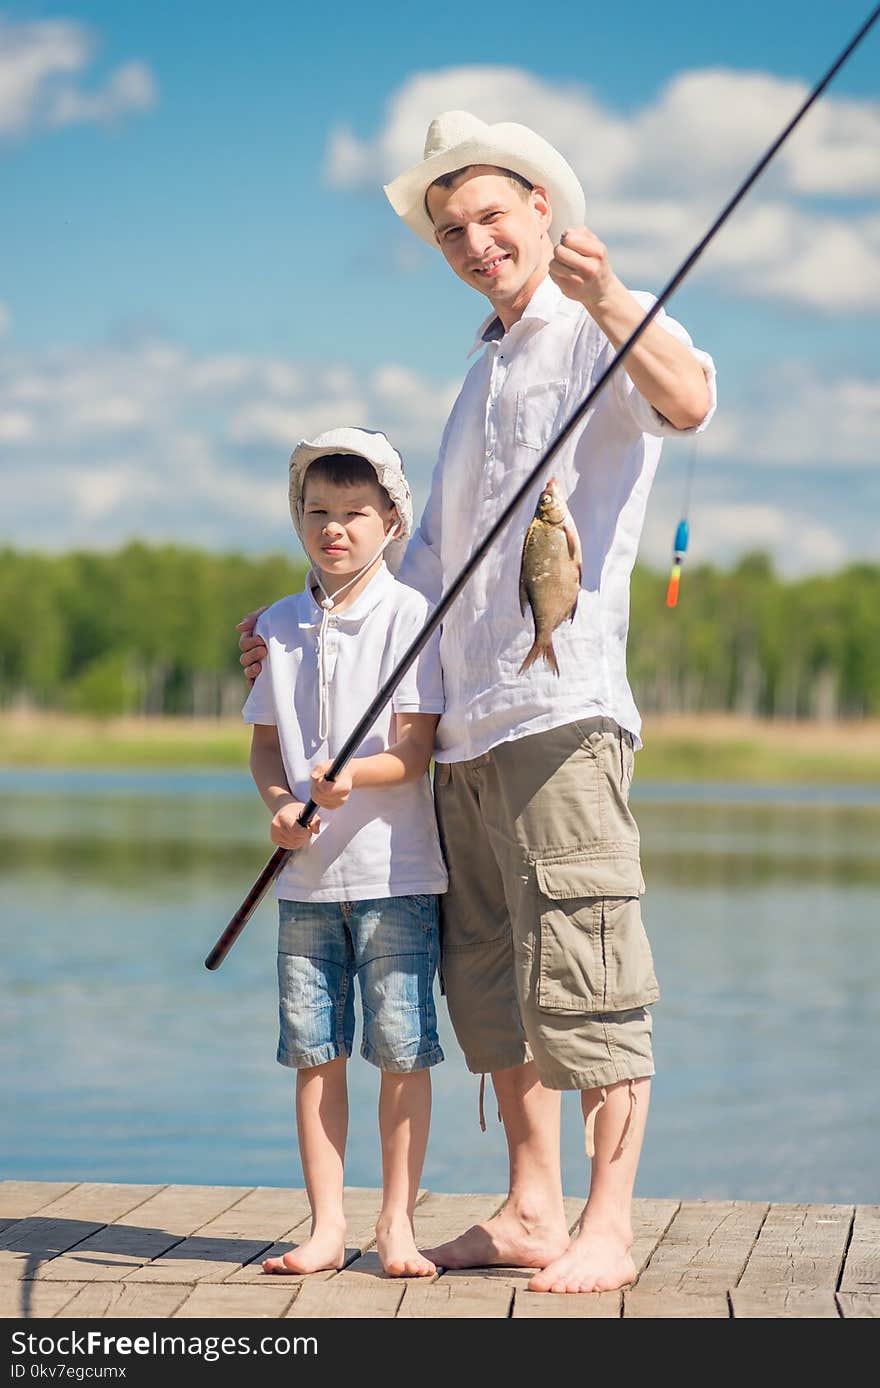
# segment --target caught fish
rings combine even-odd
[[[581,585],[582,555],[578,533],[557,481],[553,477],[542,492],[524,540],[519,585],[521,611],[525,617],[527,606],[531,609],[534,623],[535,639],[518,672],[523,673],[542,656],[558,676],[559,668],[552,641],[553,632],[563,621],[574,617]]]

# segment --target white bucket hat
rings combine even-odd
[[[340,427],[320,434],[312,440],[301,440],[292,453],[289,465],[289,498],[292,520],[299,539],[303,543],[303,488],[306,469],[316,458],[335,453],[350,454],[364,458],[375,470],[378,482],[388,493],[397,510],[400,522],[396,535],[385,551],[385,559],[389,569],[395,574],[399,568],[412,530],[413,518],[412,496],[404,471],[401,457],[383,433],[352,427]]]
[[[511,170],[548,193],[552,210],[551,238],[556,243],[566,228],[581,225],[585,219],[585,198],[580,182],[569,164],[553,146],[526,126],[510,122],[489,125],[465,111],[450,111],[431,121],[426,138],[423,160],[398,176],[384,190],[394,210],[423,240],[436,247],[434,227],[424,205],[427,189],[437,178],[469,165],[490,165]]]

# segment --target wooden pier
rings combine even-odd
[[[440,1273],[434,1279],[386,1279],[372,1248],[379,1192],[357,1188],[346,1191],[349,1255],[343,1271],[285,1277],[263,1275],[259,1260],[288,1251],[308,1235],[308,1204],[303,1190],[262,1187],[169,1186],[0,1181],[0,1315],[4,1318],[508,1318],[577,1317],[799,1318],[876,1317],[880,1314],[880,1206],[637,1199],[634,1256],[640,1276],[624,1293],[557,1295],[528,1292],[528,1271],[504,1268]],[[423,1246],[437,1245],[498,1210],[502,1196],[422,1193],[417,1208],[417,1237]],[[565,1203],[573,1225],[583,1203],[570,1198]]]

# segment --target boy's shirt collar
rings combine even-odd
[[[330,614],[335,624],[353,630],[380,604],[389,592],[395,581],[384,560],[378,570],[354,603],[340,612]],[[320,627],[324,611],[316,600],[312,588],[314,571],[310,569],[306,577],[304,588],[301,594],[303,614],[298,624],[301,630],[316,629]]]

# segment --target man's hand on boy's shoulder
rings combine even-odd
[[[315,815],[307,828],[296,822],[304,807],[303,803],[294,801],[286,804],[276,811],[271,822],[270,831],[270,838],[277,846],[292,850],[302,848],[310,839],[319,832],[321,820]]]
[[[265,605],[246,615],[236,626],[236,630],[240,631],[239,646],[241,651],[240,662],[244,669],[244,673],[249,682],[253,683],[261,672],[262,666],[261,662],[266,658],[267,650],[262,638],[253,634],[259,616],[267,610]]]
[[[327,780],[326,775],[332,764],[330,760],[316,765],[312,770],[311,775],[312,790],[311,795],[316,804],[325,809],[338,809],[347,801],[353,788],[353,776],[348,766],[341,769],[334,781]]]

